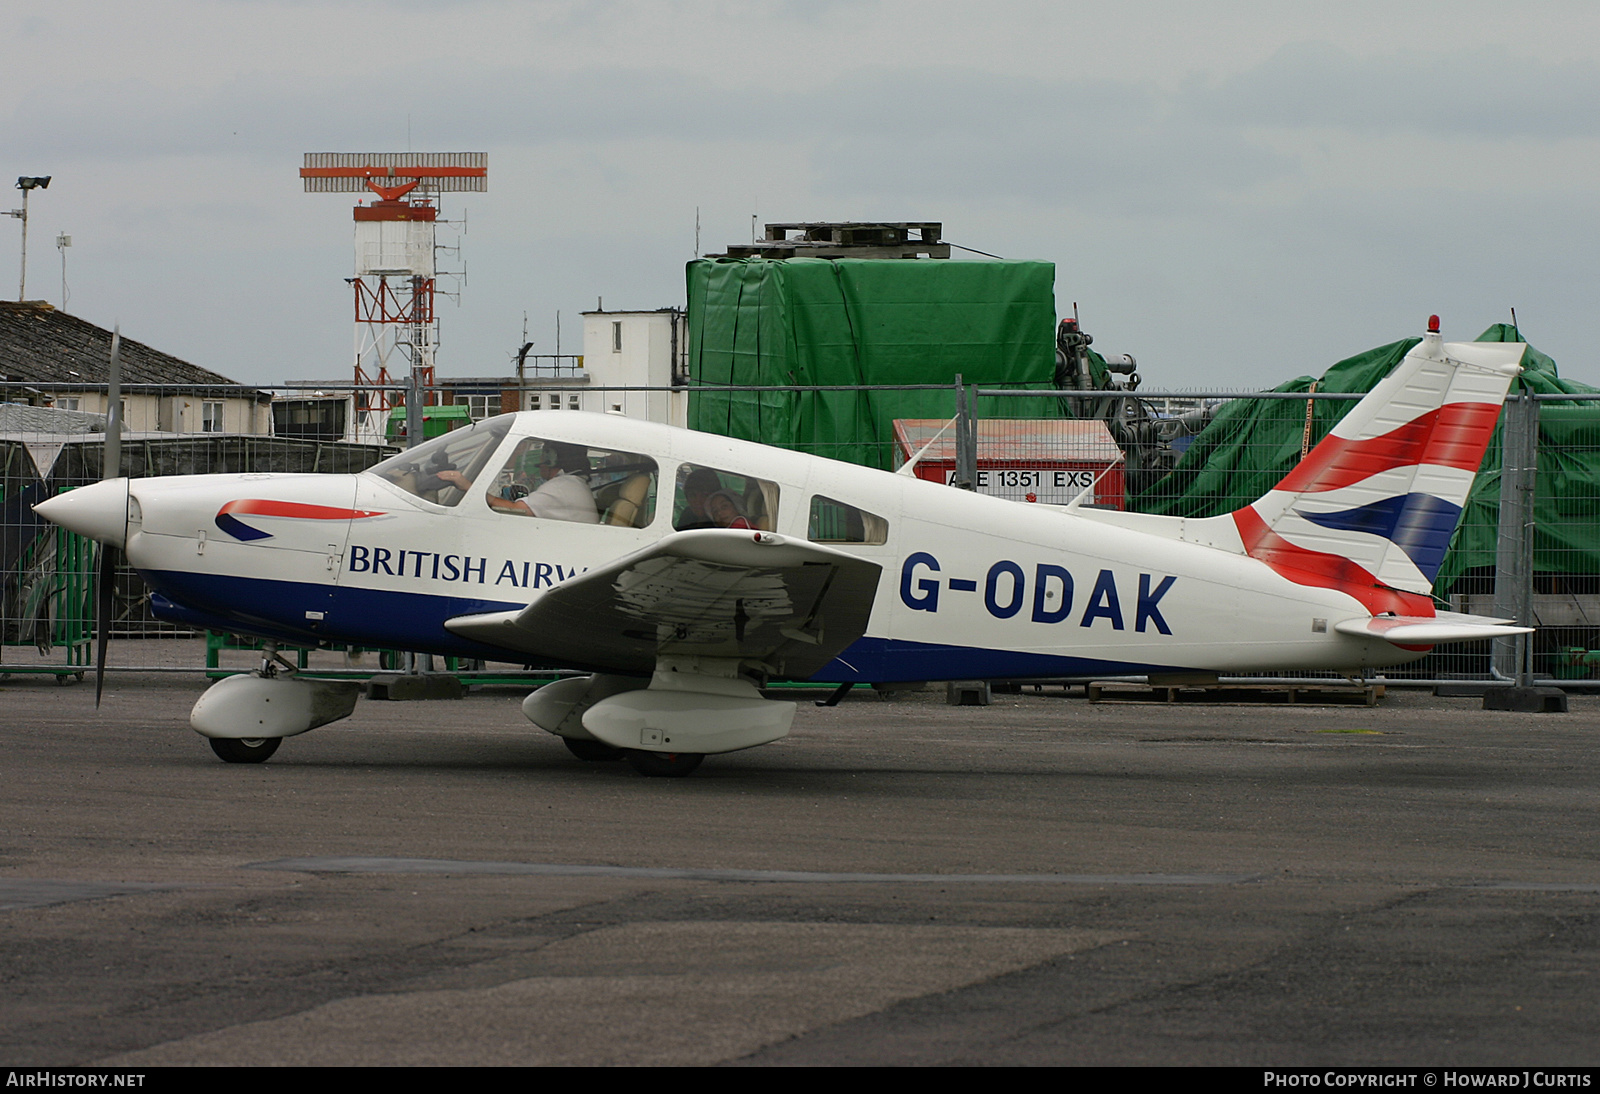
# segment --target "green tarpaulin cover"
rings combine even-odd
[[[1301,458],[1308,402],[1240,399],[1225,404],[1205,430],[1197,436],[1172,473],[1130,501],[1130,508],[1145,512],[1185,516],[1211,516],[1230,512],[1254,501],[1281,479]],[[1539,466],[1536,487],[1535,571],[1565,574],[1600,574],[1600,402],[1546,403],[1540,405]],[[1500,437],[1497,429],[1435,584],[1435,593],[1443,597],[1466,570],[1494,566],[1501,467]],[[1420,341],[1412,338],[1374,349],[1336,363],[1316,383],[1317,392],[1367,392]],[[1561,378],[1552,359],[1530,346],[1522,358],[1525,371],[1512,388],[1541,394],[1588,393],[1597,389]],[[1354,405],[1353,401],[1310,401],[1312,446]],[[1503,343],[1520,340],[1509,324],[1495,324],[1476,340]],[[1303,376],[1272,389],[1279,392],[1308,392],[1314,380]]]
[[[748,258],[692,261],[687,266],[691,391],[689,418],[691,428],[808,451],[885,469],[893,468],[893,419],[952,417],[956,375],[971,386],[1053,388],[1055,355],[1054,265],[1046,262]],[[833,392],[736,392],[715,390],[720,385],[880,385],[950,383],[948,391]],[[979,413],[993,417],[1061,417],[1056,399],[986,400]]]

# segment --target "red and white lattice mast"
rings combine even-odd
[[[403,363],[427,402],[433,402],[434,354],[438,339],[435,256],[439,193],[487,190],[487,153],[306,153],[300,173],[306,192],[372,192],[378,199],[355,207],[355,276],[349,280],[355,292],[355,383],[359,386],[395,383]],[[405,403],[403,394],[380,389],[356,392],[355,425],[358,440],[382,440],[391,408]]]

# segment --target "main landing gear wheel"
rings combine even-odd
[[[562,737],[562,741],[572,755],[581,760],[593,762],[612,761],[623,758],[624,751],[598,740]]]
[[[274,737],[256,739],[208,738],[212,751],[221,759],[229,763],[262,763],[274,754],[281,742],[281,738]]]
[[[646,776],[665,777],[684,777],[693,772],[703,761],[705,754],[689,753],[664,753],[630,749],[625,754],[627,760],[636,772]]]

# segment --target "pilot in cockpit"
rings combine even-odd
[[[524,466],[521,470],[534,473],[542,480],[537,487],[522,497],[514,499],[503,497],[492,491],[487,496],[488,505],[498,511],[590,524],[599,523],[599,514],[593,494],[585,478],[592,470],[586,448],[581,445],[546,441],[535,466]],[[535,454],[525,454],[524,460]]]

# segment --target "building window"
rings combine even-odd
[[[575,411],[580,409],[580,396],[576,393],[569,395],[568,409]]]
[[[224,427],[223,422],[223,403],[219,401],[204,401],[202,405],[201,432],[222,432]]]
[[[475,422],[494,416],[500,412],[500,397],[498,393],[491,394],[456,394],[457,403],[463,403],[467,406],[471,420]]]
[[[541,395],[537,393],[529,394],[528,405],[528,409],[536,411],[541,409]]]
[[[80,397],[58,397],[54,399],[54,406],[58,409],[70,411],[78,411],[80,408]]]
[[[350,403],[347,399],[308,398],[276,400],[271,404],[274,436],[333,441],[338,441],[344,436]]]
[[[612,332],[613,352],[621,353],[622,349],[622,321],[613,321],[612,326]]]

